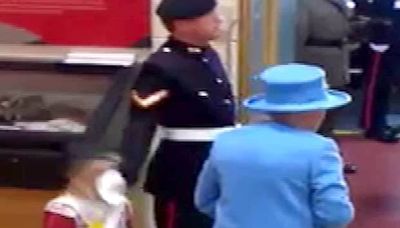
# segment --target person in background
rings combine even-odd
[[[350,102],[351,98],[347,93],[325,88],[325,72],[318,67],[298,64],[289,64],[268,68],[258,77],[266,90],[244,101],[244,106],[250,110],[270,116],[271,121],[251,124],[220,134],[214,142],[208,159],[205,163],[198,180],[195,195],[195,203],[200,211],[215,219],[214,228],[238,227],[243,228],[277,227],[282,228],[310,228],[319,227],[342,228],[349,224],[354,215],[354,210],[349,198],[349,192],[342,170],[343,166],[339,150],[335,142],[316,133],[324,119],[327,110],[337,108]]]
[[[399,129],[389,125],[387,118],[390,106],[390,99],[392,92],[392,88],[395,83],[397,75],[399,72],[398,62],[400,61],[400,54],[399,33],[396,29],[397,23],[394,16],[394,0],[386,0],[384,1],[378,1],[371,3],[371,12],[370,33],[367,52],[364,56],[367,60],[364,66],[365,74],[364,76],[363,103],[361,119],[361,125],[365,132],[365,137],[387,143],[395,143],[399,141]]]
[[[348,77],[350,52],[348,45],[348,38],[350,34],[350,15],[349,10],[344,0],[299,0],[296,24],[296,37],[295,60],[297,62],[315,65],[322,67],[327,72],[327,85],[331,88],[343,90],[349,81],[349,75]],[[338,110],[329,111],[318,132],[328,137],[334,137],[333,131],[338,114]],[[343,170],[350,174],[357,172],[357,166],[348,162]]]

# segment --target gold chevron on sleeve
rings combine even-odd
[[[154,106],[159,103],[168,96],[168,91],[166,90],[160,90],[149,95],[145,97],[141,97],[136,90],[132,90],[131,95],[132,100],[134,103],[136,105],[142,108],[147,109]]]

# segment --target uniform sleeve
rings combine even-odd
[[[129,185],[134,184],[137,180],[139,171],[149,152],[149,150],[158,121],[158,116],[161,109],[168,99],[170,91],[162,70],[158,67],[156,65],[145,63],[137,80],[132,89],[130,114],[128,118],[127,125],[124,130],[121,151],[123,159],[122,168],[122,172],[126,178]]]
[[[349,41],[354,43],[363,42],[367,40],[368,29],[369,19],[363,16],[350,15],[352,16],[351,17],[349,20]]]
[[[400,20],[396,20],[394,23],[393,28],[391,34],[391,43],[390,41],[391,47],[391,51],[398,59],[400,56]]]
[[[205,163],[201,172],[199,176],[197,185],[195,191],[195,204],[199,211],[213,218],[215,217],[215,209],[217,201],[220,196],[220,190],[217,170],[214,164],[212,157],[210,157]],[[211,154],[216,150],[212,149]]]
[[[344,227],[351,222],[354,216],[354,209],[349,197],[349,191],[344,178],[343,169],[343,164],[337,147],[335,143],[331,141],[324,146],[322,154],[313,161],[312,168],[312,202],[314,221],[317,227]]]
[[[73,218],[69,218],[61,215],[49,212],[46,212],[44,217],[44,221],[43,228],[76,228],[75,220]]]

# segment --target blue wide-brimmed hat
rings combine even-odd
[[[326,82],[326,74],[324,70],[316,66],[297,64],[288,64],[286,65],[278,65],[267,69],[260,74],[257,78],[263,85],[264,92],[250,97],[242,103],[245,107],[253,111],[276,113],[285,113],[302,112],[333,109],[345,105],[351,101],[351,96],[344,92],[329,89]]]

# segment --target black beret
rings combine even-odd
[[[162,0],[158,7],[156,12],[158,16],[159,16],[163,19],[190,19],[202,16],[210,12],[215,8],[217,4],[216,0]]]

